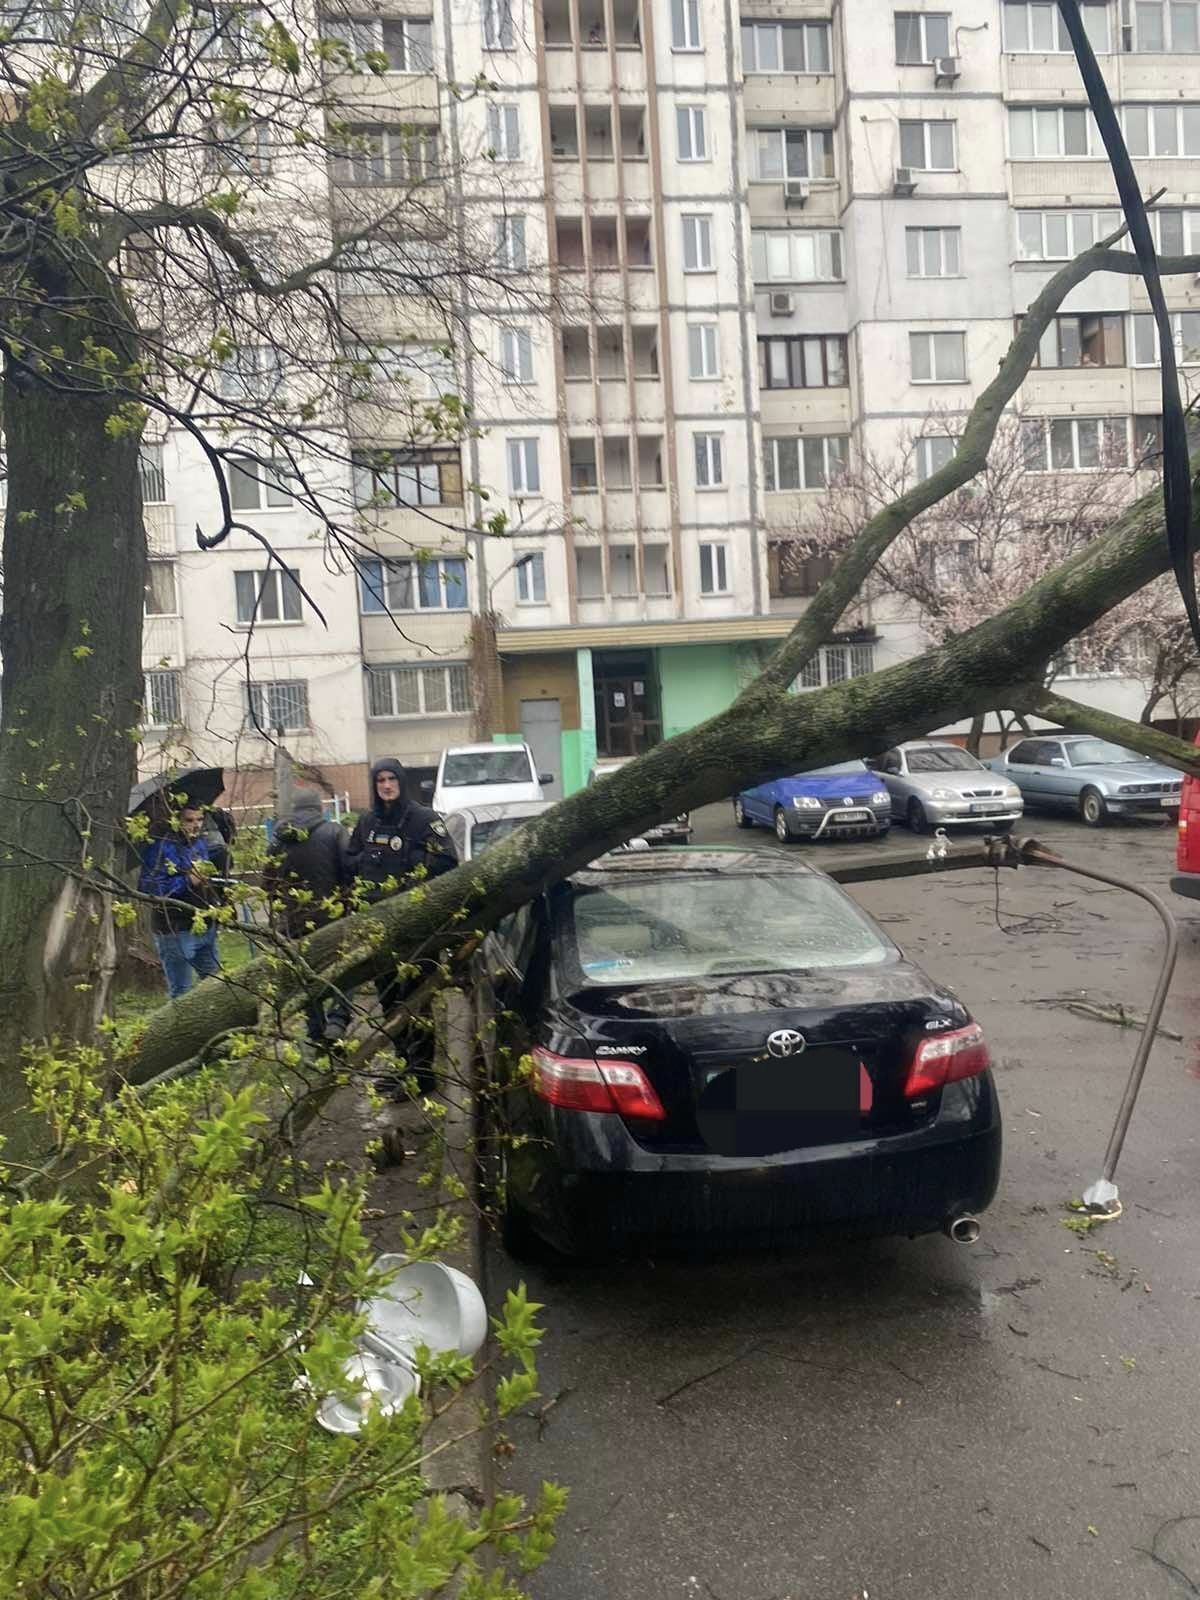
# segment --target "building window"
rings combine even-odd
[[[437,399],[456,390],[456,378],[452,353],[445,346],[405,342],[390,342],[373,345],[346,346],[344,351],[345,373],[349,400],[369,401],[395,397],[403,404],[416,399]]]
[[[469,670],[465,663],[454,663],[450,665],[367,667],[368,716],[373,719],[393,719],[441,714],[460,715],[471,710]]]
[[[1193,0],[1173,0],[1167,5],[1158,0],[1137,0],[1132,9],[1131,49],[1136,53],[1189,54],[1200,52],[1200,26],[1197,21],[1200,8]]]
[[[1054,0],[1005,0],[1003,7],[1004,49],[1011,53],[1072,53],[1072,44]],[[1084,29],[1095,52],[1101,54],[1110,52],[1110,46],[1107,5],[1103,3],[1084,3],[1079,7]],[[1144,8],[1139,4],[1135,9],[1140,10]]]
[[[1125,467],[1128,462],[1128,426],[1126,417],[1027,419],[1022,426],[1025,469],[1029,472],[1102,470],[1107,467]]]
[[[302,621],[302,598],[297,569],[283,569],[273,566],[262,572],[250,571],[235,571],[236,614],[239,624],[293,623]]]
[[[709,160],[705,107],[698,105],[681,105],[676,108],[678,159],[682,162],[702,162]]]
[[[1021,210],[1017,212],[1017,257],[1022,260],[1064,260],[1072,258],[1116,230],[1122,215],[1116,211],[1079,211],[1064,210]],[[1151,211],[1149,215],[1153,227],[1157,212]]]
[[[691,323],[687,327],[689,367],[689,378],[696,380],[714,379],[720,376],[718,333],[718,323]]]
[[[483,0],[483,34],[484,48],[488,50],[511,51],[515,46],[515,35],[512,0]]]
[[[953,171],[956,166],[955,139],[955,124],[951,119],[933,121],[901,120],[899,124],[900,134],[900,164],[910,169],[932,171]]]
[[[389,72],[428,72],[433,69],[432,18],[408,17],[396,18],[355,17],[349,18],[325,19],[322,24],[322,36],[344,47],[353,66],[363,58],[372,58],[366,63],[373,72],[384,61]]]
[[[144,505],[155,504],[165,504],[167,500],[164,459],[164,445],[160,442],[142,444],[139,454],[139,470],[142,500]]]
[[[1175,256],[1200,252],[1200,211],[1165,208],[1161,211],[1156,208],[1147,214],[1158,253],[1165,256]]]
[[[672,48],[677,51],[697,51],[701,49],[700,20],[699,0],[671,0],[672,38]]]
[[[308,685],[304,680],[249,682],[245,686],[247,706],[247,725],[263,733],[294,732],[306,730],[309,726]]]
[[[178,615],[175,565],[174,561],[152,560],[147,565],[145,585],[145,601],[144,610],[146,616]]]
[[[917,481],[924,481],[949,463],[955,454],[957,442],[953,436],[943,435],[929,435],[918,439],[915,443],[914,452],[914,467]]]
[[[217,374],[217,387],[221,398],[232,401],[251,402],[268,400],[275,392],[281,383],[281,361],[278,349],[270,345],[241,346],[221,362]]]
[[[528,266],[525,218],[521,216],[502,216],[495,219],[497,266],[504,271],[525,271]]]
[[[544,604],[547,598],[545,564],[544,555],[540,552],[532,552],[517,558],[514,568],[517,601],[521,604]]]
[[[1200,155],[1200,104],[1177,105],[1126,105],[1122,111],[1122,121],[1127,145],[1131,156],[1164,158]]]
[[[696,433],[694,437],[695,480],[697,489],[724,487],[722,435],[718,433]]]
[[[603,560],[602,551],[597,547],[585,546],[577,546],[575,558],[576,562],[576,581],[577,597],[582,600],[604,598]]]
[[[383,614],[399,612],[465,610],[468,606],[467,570],[465,558],[443,557],[420,560],[390,560],[383,558],[366,558],[359,562],[360,609],[365,614]]]
[[[259,177],[268,175],[271,169],[273,148],[273,134],[270,124],[261,120],[252,120],[237,128],[231,128],[226,125],[214,125],[210,130],[208,146],[205,153],[206,164],[211,171],[227,176]]]
[[[1015,160],[1089,157],[1094,151],[1102,152],[1103,147],[1089,108],[1056,106],[1042,107],[1009,108],[1010,156]]]
[[[1139,469],[1161,470],[1162,442],[1162,414],[1138,414],[1133,419],[1134,466]],[[1190,410],[1185,412],[1185,426],[1189,455],[1195,455],[1200,448],[1200,419]]]
[[[762,387],[772,389],[819,387],[842,387],[848,383],[846,341],[842,335],[800,336],[758,338],[759,374]]]
[[[851,643],[836,643],[822,646],[793,682],[792,689],[796,691],[813,690],[834,685],[848,679],[869,675],[874,671],[874,641]]]
[[[924,64],[950,55],[950,16],[944,13],[896,12],[894,16],[896,63],[901,64]]]
[[[711,217],[706,214],[684,214],[682,219],[685,272],[709,272],[714,270]]]
[[[842,472],[846,464],[848,439],[841,435],[826,436],[806,435],[799,438],[769,438],[764,441],[764,484],[767,491],[804,491],[824,488]]]
[[[228,482],[231,508],[237,511],[257,511],[290,507],[293,503],[293,497],[282,484],[287,472],[286,463],[279,461],[261,461],[248,459],[228,461]]]
[[[961,332],[938,332],[934,333],[909,333],[911,380],[916,383],[966,382],[965,334]]]
[[[181,674],[176,670],[155,670],[144,674],[143,726],[147,728],[165,728],[182,724]]]
[[[491,103],[487,109],[487,135],[489,148],[492,158],[499,162],[515,162],[520,159],[521,151],[519,105],[511,103]]]
[[[262,32],[268,20],[260,6],[218,3],[194,6],[196,52],[223,60],[245,63],[261,58],[263,51]],[[14,28],[14,37],[21,37],[15,26],[18,14],[31,15],[26,7],[18,5],[11,8],[12,23],[6,20],[6,26]],[[118,13],[124,8],[119,6],[112,9]],[[36,21],[40,14],[32,13]]]
[[[643,575],[644,591],[647,597],[657,597],[668,596],[671,591],[668,545],[662,544],[645,544],[643,548]]]
[[[779,181],[789,178],[833,178],[835,174],[833,129],[801,128],[797,129],[756,129],[752,131],[752,147],[755,178],[762,181]]]
[[[728,548],[725,543],[703,542],[699,546],[700,572],[700,592],[705,595],[729,594],[728,567]]]
[[[635,545],[609,545],[609,585],[612,596],[618,598],[630,598],[638,595],[637,552]]]
[[[349,127],[338,137],[339,147],[334,154],[333,175],[336,182],[348,186],[385,186],[419,182],[435,175],[438,170],[438,131],[435,127],[361,125]]]
[[[1170,317],[1176,361],[1180,365],[1200,365],[1200,312],[1173,312]],[[1134,314],[1133,319],[1133,365],[1138,366],[1159,366],[1160,350],[1157,327],[1151,314]]]
[[[500,342],[500,364],[503,381],[507,384],[529,384],[533,382],[533,355],[532,336],[528,329],[501,329]]]
[[[462,506],[463,500],[462,471],[457,451],[355,451],[352,456],[354,504],[360,508],[383,509],[416,505]]]
[[[836,564],[832,556],[813,552],[802,543],[786,540],[769,542],[768,556],[769,592],[772,598],[809,598],[817,593],[822,583],[830,576]]]
[[[507,450],[510,486],[510,492],[514,495],[538,495],[541,491],[538,440],[534,438],[516,438],[507,440]]]
[[[1035,366],[1045,368],[1125,366],[1123,317],[1119,315],[1060,315],[1052,319],[1040,340]]]
[[[813,281],[837,281],[842,279],[842,236],[840,230],[775,230],[753,229],[751,234],[753,279],[757,283],[797,283]]]
[[[907,275],[914,277],[950,277],[959,275],[961,268],[961,229],[956,227],[944,228],[917,228],[905,228]]]
[[[784,22],[753,21],[741,23],[743,70],[746,75],[765,73],[827,73],[831,70],[830,27],[829,22]]]

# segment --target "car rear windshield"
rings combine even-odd
[[[604,984],[674,980],[708,975],[835,968],[883,963],[894,953],[861,912],[831,884],[815,876],[683,875],[576,892],[572,903],[578,961],[589,983]]]
[[[532,776],[527,755],[523,750],[497,750],[449,753],[446,757],[441,782],[446,787],[488,785],[531,781]]]
[[[1087,739],[1066,746],[1071,765],[1078,766],[1125,764],[1147,760],[1145,756],[1100,739]]]
[[[969,752],[957,747],[928,747],[911,750],[906,754],[909,773],[930,773],[948,771],[980,770],[981,765]]]
[[[471,835],[471,856],[475,856],[488,846],[501,840],[532,819],[527,816],[515,816],[474,823]]]

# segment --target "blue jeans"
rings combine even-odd
[[[203,978],[221,971],[217,951],[217,931],[215,926],[210,926],[201,934],[184,931],[154,934],[154,943],[163,970],[169,996],[172,1000],[182,995],[192,988],[194,976]]]

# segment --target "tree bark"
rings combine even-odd
[[[67,240],[52,260],[38,260],[24,284],[41,304],[30,317],[32,346],[57,353],[44,371],[31,370],[18,350],[5,351],[2,398],[9,478],[2,554],[6,601],[0,625],[3,671],[0,723],[0,791],[6,803],[0,833],[0,1033],[6,1110],[23,1094],[14,1044],[24,1038],[52,1034],[83,1040],[92,1038],[103,1011],[116,952],[107,897],[81,885],[79,869],[89,861],[100,876],[118,860],[120,823],[127,811],[142,696],[141,646],[146,560],[138,461],[141,424],[107,388],[102,371],[109,358],[95,348],[102,331],[116,371],[127,371],[137,357],[137,341],[127,309],[101,269],[89,270],[82,242],[77,255]]]
[[[973,755],[978,757],[983,735],[986,717],[986,713],[981,713],[972,717],[965,748]]]

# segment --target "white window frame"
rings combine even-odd
[[[602,549],[596,545],[577,545],[575,550],[576,566],[576,591],[578,600],[597,600],[605,598],[603,555]]]
[[[502,215],[495,218],[495,237],[498,268],[503,271],[526,271],[528,266],[526,219],[525,215]]]
[[[731,592],[730,575],[729,544],[724,541],[701,541],[698,546],[699,558],[699,593],[704,596],[728,596]]]
[[[268,399],[282,381],[282,364],[279,349],[273,345],[245,345],[239,347],[217,369],[217,392],[224,399],[236,402],[256,403]]]
[[[719,324],[715,322],[695,322],[687,325],[689,377],[693,382],[720,378]]]
[[[370,55],[387,59],[386,75],[410,75],[432,72],[434,58],[432,16],[415,16],[324,18],[321,24],[322,37],[344,45],[357,64],[358,58]],[[385,24],[393,36],[399,36],[403,65],[394,65],[385,42]],[[423,25],[428,31],[428,39],[415,40],[409,36],[415,25]]]
[[[637,546],[633,543],[610,543],[608,550],[608,572],[609,576],[608,591],[612,598],[623,599],[636,598],[641,591],[639,583]],[[624,578],[624,585],[617,580]]]
[[[500,330],[500,367],[503,383],[510,386],[531,385],[534,381],[533,342],[531,329],[525,328],[505,328]]]
[[[1008,107],[1008,135],[1010,160],[1037,161],[1046,160],[1077,161],[1104,158],[1104,148],[1089,106],[1032,104]],[[1081,118],[1085,136],[1085,148],[1081,151],[1066,151],[1066,117]],[[1019,118],[1028,118],[1028,153],[1018,153],[1016,132]],[[1077,125],[1073,119],[1071,126]]]
[[[1015,210],[1016,259],[1020,261],[1043,261],[1068,260],[1114,231],[1120,224],[1121,214],[1118,210],[1075,208],[1022,208]],[[1031,253],[1022,235],[1022,224],[1035,216],[1038,220],[1040,253]],[[1063,246],[1061,252],[1052,234],[1060,231],[1055,225],[1062,221]],[[1157,214],[1152,210],[1149,214],[1153,227]]]
[[[842,230],[837,228],[821,229],[787,229],[751,228],[751,259],[753,279],[756,284],[796,284],[810,282],[842,282],[845,272]],[[802,245],[811,255],[812,271],[804,271],[805,263],[799,259]],[[829,273],[818,270],[827,263]],[[787,266],[785,271],[776,270],[781,266]]]
[[[286,733],[307,731],[311,725],[311,711],[309,703],[308,680],[304,679],[286,680],[260,680],[242,684],[246,705],[245,716],[245,727],[254,732],[274,733],[279,729]],[[278,696],[277,705],[281,703],[302,709],[303,721],[286,720],[293,714],[290,709],[285,717],[275,718],[270,717],[272,693]],[[257,720],[252,710],[256,696],[259,702]]]
[[[832,39],[830,22],[819,19],[778,22],[755,18],[742,20],[740,34],[742,44],[743,72],[745,76],[802,72],[813,75],[826,75],[832,72]],[[804,64],[801,68],[784,67],[784,29],[793,31],[800,36]],[[820,53],[822,64],[814,66],[810,61],[812,40],[818,35],[822,36],[823,44]],[[753,37],[753,61],[749,60],[746,47],[748,35]],[[773,47],[766,48],[767,37],[773,37]],[[766,58],[768,65],[760,64]]]
[[[950,12],[929,12],[895,11],[893,15],[893,31],[896,65],[927,65],[935,60],[953,54],[951,46]],[[901,57],[898,25],[901,18],[916,22],[920,53],[918,57]],[[931,49],[929,42],[930,24],[935,21],[945,25],[945,49]]]
[[[803,692],[831,686],[858,677],[870,675],[876,670],[874,660],[875,640],[852,642],[836,642],[820,647],[790,686],[793,692]]]
[[[367,667],[367,717],[369,721],[396,721],[436,716],[455,717],[468,715],[472,709],[469,663],[463,662],[430,664],[405,662]],[[417,688],[417,707],[412,710],[398,710],[398,674],[404,674]],[[440,682],[443,691],[431,707],[428,686],[435,682]],[[384,683],[387,690],[388,710],[378,709]]]
[[[703,49],[700,21],[700,0],[670,0],[671,16],[671,47],[673,52],[697,52]]]
[[[164,451],[163,441],[143,441],[139,450],[139,475],[143,506],[168,504]]]
[[[909,332],[910,356],[910,382],[914,384],[941,384],[964,383],[969,382],[969,369],[967,357],[965,330],[939,329]],[[939,346],[938,341],[952,338],[958,340],[957,349],[961,357],[961,371],[952,376],[943,376],[941,368],[945,361],[939,359],[939,350],[945,357],[945,347]],[[918,365],[928,366],[928,376],[921,377],[917,376]],[[925,353],[923,362],[918,359],[918,352],[923,348]]]
[[[513,572],[517,604],[523,606],[540,606],[548,604],[546,577],[545,554],[539,550],[520,553],[515,559]]]
[[[1160,365],[1160,350],[1157,326],[1152,313],[1134,313],[1131,318],[1132,325],[1126,353],[1131,365],[1137,367],[1156,367]],[[1200,311],[1174,311],[1170,313],[1174,350],[1177,366],[1200,366]],[[1196,340],[1190,347],[1183,342],[1184,316],[1196,319]],[[1145,354],[1147,333],[1153,358],[1148,360]],[[1143,351],[1139,355],[1139,344]]]
[[[148,560],[146,571],[146,590],[148,594],[152,587],[151,573],[168,571],[170,575],[171,595],[171,604],[168,610],[152,611],[144,604],[144,614],[145,618],[176,617],[180,616],[178,574],[177,563],[174,559],[155,557]]]
[[[1012,54],[1074,53],[1069,36],[1054,0],[1004,0],[1002,7],[1003,51]],[[1085,29],[1097,55],[1111,53],[1112,47],[1108,4],[1090,2],[1079,5]],[[1022,14],[1022,29],[1017,26],[1017,12]],[[1093,25],[1100,22],[1100,29]]]
[[[470,610],[469,568],[465,556],[448,554],[443,556],[394,560],[378,555],[363,556],[359,565],[358,597],[360,614],[366,616],[397,614],[451,614]],[[449,604],[450,586],[447,580],[447,565],[452,561],[461,571],[462,604]],[[426,604],[423,588],[424,569],[435,568],[437,604]],[[379,569],[378,579],[367,580],[366,566],[377,564]],[[371,608],[365,603],[367,589],[380,602]],[[404,603],[406,590],[409,603]]]
[[[950,435],[927,435],[916,439],[914,447],[914,474],[917,482],[924,482],[952,459],[957,448],[957,439]]]
[[[724,471],[723,434],[719,432],[698,432],[693,435],[693,456],[695,471],[695,485],[698,490],[724,489],[726,485]]]
[[[682,163],[707,163],[711,158],[708,139],[706,108],[701,104],[686,103],[676,105],[676,131],[678,160]]]
[[[162,729],[181,726],[183,722],[183,703],[182,672],[176,668],[154,668],[143,673],[143,716],[142,727],[146,729]]]
[[[1114,459],[1119,463],[1121,456],[1111,457],[1106,447],[1113,441],[1108,437],[1119,432],[1125,463],[1129,458],[1129,418],[1125,416],[1099,416],[1083,417],[1066,416],[1062,417],[1027,417],[1022,419],[1024,428],[1040,430],[1043,465],[1030,464],[1027,450],[1024,470],[1028,472],[1080,472],[1110,470]],[[1073,465],[1065,466],[1056,464],[1053,456],[1052,430],[1057,425],[1070,427]],[[1080,456],[1079,427],[1097,424],[1097,460],[1095,465],[1078,466]]]
[[[1173,206],[1150,209],[1148,216],[1157,252],[1161,255],[1186,254],[1200,254],[1200,209]],[[1174,230],[1174,218],[1179,217],[1179,242],[1165,237],[1165,226],[1169,216]]]
[[[487,105],[487,146],[495,162],[514,163],[521,160],[521,141],[520,108],[517,102],[492,102]]]
[[[905,228],[906,271],[910,278],[955,278],[963,276],[962,259],[962,227],[935,227],[920,226]]]
[[[672,591],[671,580],[670,548],[668,544],[659,542],[643,543],[642,559],[643,573],[643,590],[647,597],[659,598],[670,595]],[[651,572],[660,567],[664,587],[656,588],[651,587]]]
[[[506,453],[508,462],[510,493],[515,497],[534,497],[541,495],[540,459],[539,444],[537,437],[511,437],[506,440]]]
[[[1200,157],[1200,100],[1167,103],[1141,102],[1124,105],[1121,110],[1121,121],[1130,155],[1137,159],[1176,160],[1194,160]],[[1140,113],[1145,113],[1145,148],[1139,148],[1143,142],[1137,135],[1137,118]],[[1161,140],[1164,119],[1173,124],[1173,141]],[[1174,142],[1175,150],[1159,150],[1159,143]],[[1191,149],[1184,147],[1190,141]]]
[[[1160,31],[1152,43],[1143,45],[1141,36],[1142,12],[1151,8],[1134,2],[1131,7],[1130,40],[1132,53],[1185,54],[1195,54],[1200,48],[1200,6],[1193,0],[1190,7],[1193,14],[1193,22],[1190,40],[1177,43],[1174,36],[1177,11],[1184,9],[1181,4],[1173,3],[1157,7],[1162,14]]]
[[[513,0],[482,0],[483,49],[488,52],[512,52],[516,46],[516,31]]]
[[[913,170],[929,172],[952,172],[958,170],[958,148],[956,120],[951,118],[900,118],[898,139],[899,153],[899,164]],[[950,159],[948,164],[933,165],[933,138],[931,130],[949,128],[950,146]],[[921,161],[917,162],[904,152],[904,132],[905,128],[921,128]]]
[[[756,128],[748,130],[751,136],[752,181],[780,183],[791,180],[812,181],[833,180],[836,176],[836,157],[832,128],[804,127]],[[788,172],[788,140],[803,142],[804,172]],[[814,135],[822,135],[827,142],[827,152],[821,152],[819,161],[814,161]],[[772,145],[777,146],[777,158],[764,163],[764,153],[771,150]],[[820,165],[822,170],[816,172],[815,165]]]
[[[681,216],[683,247],[683,270],[685,274],[708,273],[715,271],[713,248],[713,221],[711,213],[686,213]]]
[[[294,496],[283,486],[288,470],[286,462],[275,460],[264,462],[235,458],[227,459],[227,475],[231,506],[236,511],[246,511],[258,514],[294,508]],[[253,504],[239,492],[240,487],[253,490]]]
[[[812,492],[825,489],[848,462],[849,436],[837,434],[829,435],[803,434],[767,437],[763,441],[764,473],[764,490],[769,493],[787,493]],[[785,474],[781,468],[784,458],[794,448],[796,457],[796,484],[782,484]],[[810,476],[820,481],[809,481],[814,444],[820,446],[820,468]]]
[[[286,568],[286,574],[290,582],[285,583],[284,570],[274,563],[264,569],[238,569],[235,573],[235,614],[237,628],[292,627],[303,625],[303,596],[300,589],[298,568]],[[255,601],[251,616],[242,615],[242,586],[237,580],[246,576],[260,580],[255,586]],[[269,591],[276,616],[263,617],[263,600]],[[287,616],[288,601],[286,597],[291,597],[297,612],[296,616]]]

